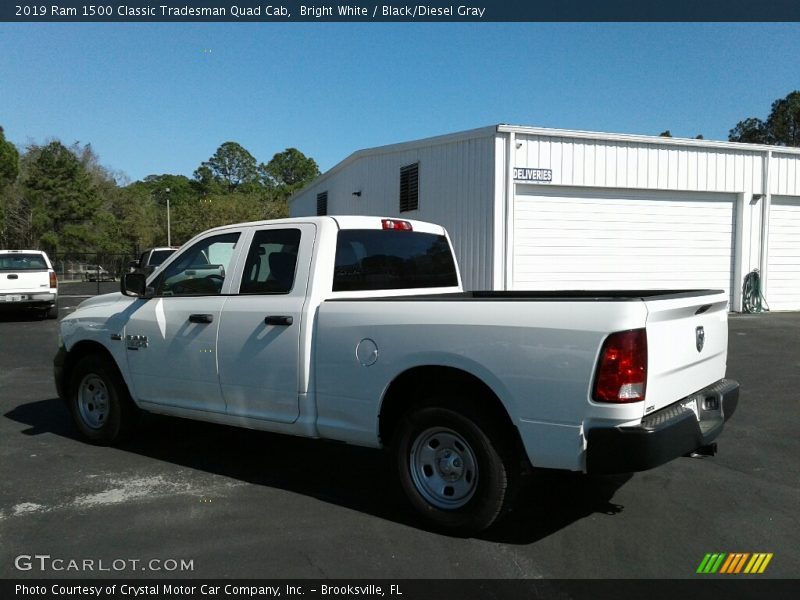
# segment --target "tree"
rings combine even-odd
[[[735,142],[759,143],[774,145],[800,147],[800,91],[792,91],[784,98],[774,101],[771,107],[771,111],[765,122],[758,118],[751,117],[739,122],[729,133],[729,140]]]
[[[19,154],[14,145],[6,141],[2,127],[0,127],[0,246],[4,246],[8,243],[7,238],[8,234],[7,229],[9,206],[11,199],[4,193],[4,189],[8,187],[16,181],[19,171]]]
[[[0,125],[0,190],[15,181],[19,172],[19,154],[14,145],[6,141],[3,128]]]
[[[671,138],[672,136],[672,135],[670,130],[665,130],[659,134],[659,137],[667,137]]]
[[[29,238],[32,243],[43,246],[52,252],[83,251],[96,245],[97,233],[90,223],[104,202],[88,173],[76,155],[59,141],[53,141],[43,147],[32,146],[28,151],[29,164],[23,183],[23,195],[25,207],[30,213],[30,225]]]
[[[736,124],[734,128],[729,131],[729,141],[747,143],[752,143],[765,144],[769,143],[769,137],[766,123],[758,118],[748,118]]]
[[[232,191],[240,187],[258,182],[257,160],[244,148],[236,142],[225,142],[217,150],[214,155],[210,157],[208,161],[203,162],[194,174],[196,180],[207,183],[210,175],[214,180],[224,183],[227,187],[228,191]]]
[[[289,193],[308,183],[321,174],[316,162],[295,148],[288,148],[282,152],[275,154],[269,163],[260,165],[260,170],[262,177],[267,185],[286,189]]]
[[[767,120],[767,125],[770,136],[770,143],[785,146],[800,147],[800,91],[793,91],[784,98],[775,101],[772,105],[770,114]]]

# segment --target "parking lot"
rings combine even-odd
[[[119,577],[397,578],[692,578],[706,552],[774,553],[764,577],[797,577],[800,573],[800,402],[800,314],[731,315],[728,376],[742,382],[740,407],[719,440],[719,455],[701,460],[683,458],[647,473],[601,478],[546,472],[536,473],[515,516],[479,538],[459,539],[430,532],[419,523],[394,485],[386,457],[378,451],[149,415],[135,438],[116,448],[95,447],[80,441],[52,382],[52,359],[57,347],[57,322],[0,314],[0,577]],[[69,559],[161,561],[151,566],[104,572],[20,570],[14,564],[19,554]],[[96,292],[97,283],[61,285],[60,316],[67,314],[84,298]],[[192,569],[164,572],[171,561],[191,561]],[[101,283],[102,290],[111,291],[119,284]]]

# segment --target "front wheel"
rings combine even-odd
[[[510,508],[518,475],[517,461],[509,437],[488,415],[470,414],[439,406],[430,406],[413,411],[401,421],[395,440],[395,459],[401,485],[414,508],[436,527],[456,535],[471,535],[489,527],[503,513]]]
[[[113,443],[125,435],[133,427],[138,412],[130,397],[126,386],[114,363],[109,357],[99,354],[93,354],[82,357],[73,369],[68,390],[68,405],[74,421],[81,434],[93,443],[104,445]]]

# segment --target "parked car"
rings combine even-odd
[[[93,282],[98,281],[104,282],[105,281],[116,281],[116,275],[108,271],[100,265],[86,265],[83,269],[83,277],[84,281],[89,281]]]
[[[57,303],[58,293],[58,284],[57,277],[49,258],[45,252],[37,250],[0,250],[0,309],[23,310],[36,310],[45,318],[55,319],[58,315]]]
[[[129,272],[137,272],[149,275],[169,257],[177,250],[177,247],[159,247],[146,250],[141,254],[140,258],[129,263]]]
[[[727,296],[722,290],[554,291],[463,292],[448,233],[438,225],[390,218],[337,216],[300,218],[225,226],[199,235],[153,275],[125,274],[120,292],[88,299],[61,321],[61,345],[55,360],[55,383],[80,432],[91,442],[109,444],[131,429],[137,409],[245,427],[391,449],[397,476],[412,505],[437,527],[460,534],[473,533],[489,526],[510,507],[521,476],[533,466],[596,473],[641,471],[686,454],[713,455],[714,441],[737,406],[739,383],[725,378],[727,350]]]

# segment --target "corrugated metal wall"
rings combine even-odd
[[[770,190],[772,194],[784,196],[800,196],[800,157],[797,153],[791,154],[782,154],[778,152],[773,152],[773,160],[772,170],[770,177]]]
[[[517,135],[516,140],[521,144],[516,153],[514,167],[545,168],[552,169],[553,180],[549,185],[581,186],[615,188],[736,193],[761,189],[763,172],[761,152],[739,151],[691,146],[661,146],[654,144]]]
[[[295,196],[290,205],[291,216],[316,215],[316,194],[328,191],[328,214],[346,214],[396,216],[433,222],[444,226],[451,236],[459,263],[465,289],[492,289],[494,183],[494,133],[490,132],[479,136],[426,146],[379,149],[347,161],[328,176],[324,176]],[[401,167],[419,161],[419,210],[399,213],[399,175]]]

